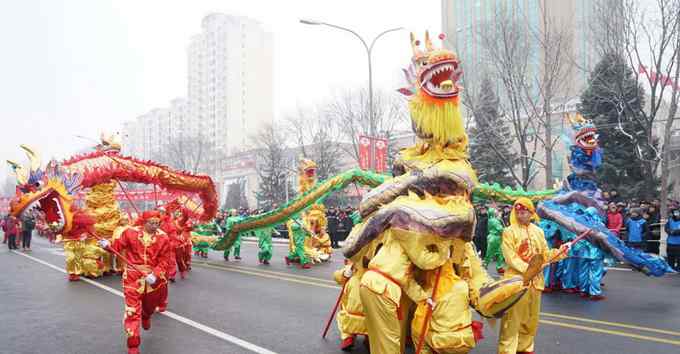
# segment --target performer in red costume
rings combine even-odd
[[[177,266],[180,272],[180,276],[183,280],[190,268],[191,258],[192,252],[191,231],[193,227],[187,213],[179,209],[177,212],[176,222],[178,233],[178,240],[179,242],[175,250]]]
[[[130,228],[123,232],[122,236],[111,243],[103,238],[99,243],[102,248],[120,253],[124,251],[128,262],[125,267],[125,271],[122,278],[125,301],[124,328],[127,338],[128,354],[139,354],[140,336],[140,322],[145,331],[151,328],[151,315],[167,300],[167,271],[171,253],[170,239],[159,228],[161,221],[159,211],[145,211],[136,223],[136,227]]]
[[[169,279],[174,282],[176,271],[179,270],[181,279],[185,279],[191,259],[191,233],[192,226],[188,216],[190,212],[176,201],[166,204],[167,218],[172,221],[172,227],[166,226],[167,230],[162,226],[163,230],[171,237],[174,261],[172,273],[169,271]]]
[[[180,238],[180,232],[173,217],[171,210],[165,210],[167,211],[161,215],[161,230],[168,236],[170,243],[170,247],[169,251],[171,254],[168,259],[167,277],[169,281],[174,283],[177,271],[176,249],[181,246],[182,242]]]

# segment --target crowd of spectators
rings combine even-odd
[[[669,213],[665,218],[660,217],[661,203],[659,199],[648,200],[637,198],[632,198],[628,200],[623,199],[616,190],[602,192],[602,196],[607,206],[607,227],[618,237],[631,247],[637,248],[649,253],[659,254],[661,228],[666,226],[668,235],[672,232],[663,220],[669,220],[675,210],[680,210],[680,202],[673,200],[667,200]],[[475,206],[477,214],[477,228],[475,234],[475,242],[478,248],[484,253],[487,232],[486,228],[487,220],[487,213],[489,206],[480,204]],[[505,226],[509,226],[509,217],[511,209],[509,205],[496,206],[497,213]]]

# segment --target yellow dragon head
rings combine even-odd
[[[304,193],[312,188],[316,184],[317,180],[316,172],[317,170],[317,164],[313,161],[309,159],[305,158],[300,158],[298,165],[298,181],[299,189],[300,193]]]
[[[413,53],[409,68],[403,70],[410,87],[399,89],[399,92],[410,97],[409,109],[411,114],[413,130],[419,138],[425,141],[459,149],[465,149],[468,141],[459,109],[459,94],[462,89],[458,82],[463,72],[457,55],[448,49],[434,47],[428,32],[426,30],[423,51],[420,46],[420,41],[411,33],[411,45]],[[443,34],[438,37],[444,41]]]

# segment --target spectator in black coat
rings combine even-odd
[[[488,221],[488,216],[487,212],[488,210],[486,205],[481,205],[476,208],[477,216],[477,222],[475,230],[474,242],[480,255],[482,259],[485,257],[487,245]]]
[[[339,225],[338,212],[335,208],[329,208],[327,215],[327,224],[329,235],[331,239],[331,248],[339,248],[339,236],[338,229]]]
[[[648,234],[648,238],[646,244],[646,252],[655,254],[659,254],[660,243],[659,243],[661,231],[660,218],[660,213],[656,206],[652,203],[648,208],[647,215],[648,215],[647,220],[649,227],[650,232]]]

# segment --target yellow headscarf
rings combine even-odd
[[[520,197],[514,202],[512,210],[510,216],[510,225],[520,225],[517,219],[516,212],[519,209],[525,209],[532,213],[532,217],[531,220],[535,222],[539,222],[540,220],[539,216],[536,213],[535,208],[533,202],[529,199],[524,197]]]

